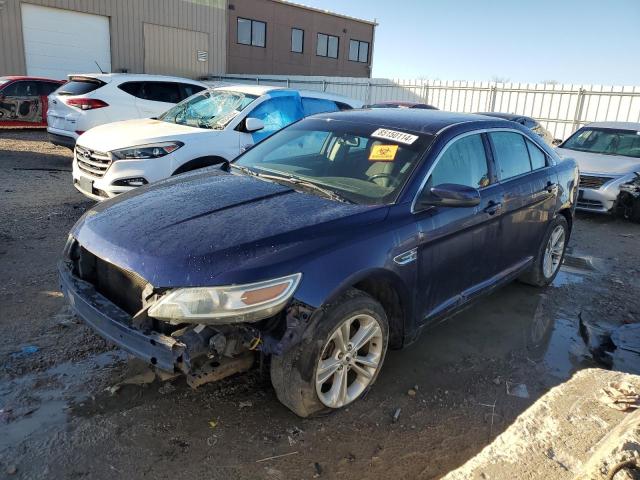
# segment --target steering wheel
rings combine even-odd
[[[379,174],[375,174],[368,178],[369,182],[376,183],[373,181],[379,178],[385,178],[390,180],[390,185],[388,186],[395,186],[396,183],[397,185],[398,179],[393,176],[392,174],[388,173],[377,173]]]

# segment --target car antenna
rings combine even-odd
[[[94,62],[97,66],[101,74],[105,74],[107,72],[104,72],[100,66],[97,61],[94,60]]]

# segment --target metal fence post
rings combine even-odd
[[[583,88],[579,88],[576,109],[574,117],[573,127],[572,132],[575,132],[580,126],[586,94],[586,90]]]
[[[495,107],[497,94],[497,85],[495,85],[490,88],[488,105],[489,103],[489,109],[490,113],[495,111]]]
[[[372,86],[371,82],[367,82],[367,104],[371,104],[372,94]]]
[[[325,92],[326,92],[326,87],[327,83],[326,80],[322,80],[322,91]]]

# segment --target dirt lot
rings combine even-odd
[[[640,319],[640,225],[598,216],[578,216],[571,242],[572,267],[564,267],[554,286],[542,291],[514,283],[448,322],[425,332],[420,340],[404,351],[391,352],[376,386],[366,398],[342,412],[321,419],[301,420],[278,403],[268,380],[257,371],[193,391],[182,381],[124,386],[112,394],[107,388],[141,371],[143,366],[112,348],[69,314],[58,288],[55,266],[70,227],[91,204],[71,187],[71,152],[48,144],[42,132],[0,131],[0,324],[4,340],[0,345],[0,478],[15,471],[12,478],[190,478],[237,479],[252,478],[436,478],[465,462],[508,426],[535,399],[579,369],[594,364],[578,332],[578,314],[606,319],[618,324]],[[515,389],[522,397],[506,394],[512,383],[524,383],[527,389]],[[575,268],[592,259],[595,270]],[[391,418],[401,408],[397,423]]]

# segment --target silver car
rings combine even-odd
[[[580,187],[577,208],[583,210],[602,213],[615,213],[622,185],[625,190],[627,185],[637,182],[640,175],[640,123],[624,122],[597,122],[586,125],[578,130],[556,149],[560,157],[570,157],[576,160],[580,170]]]

